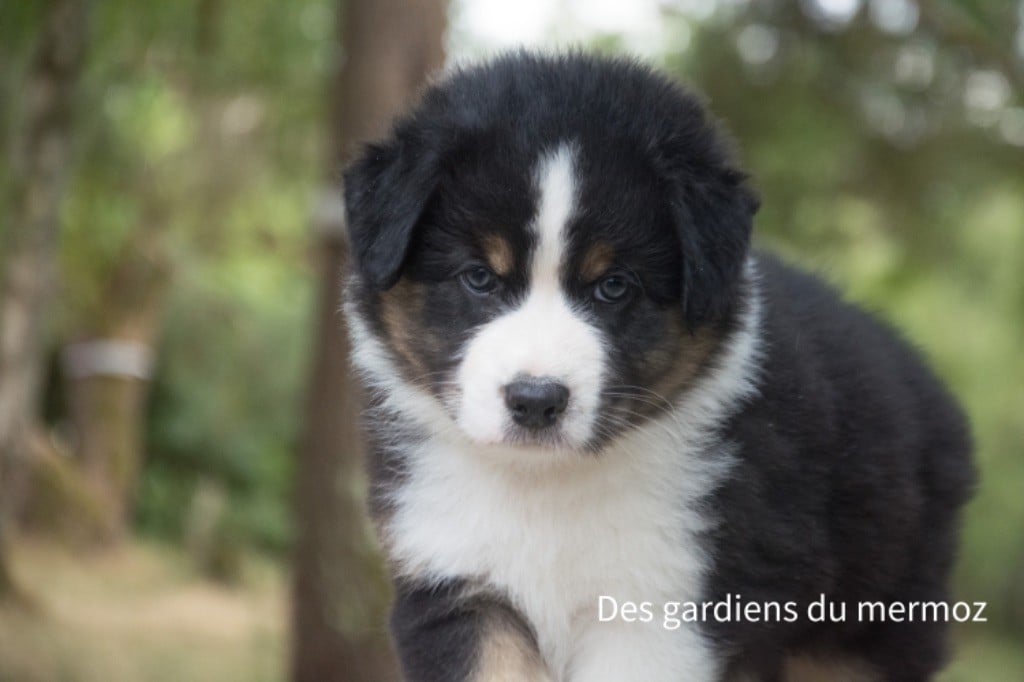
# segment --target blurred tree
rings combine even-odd
[[[299,682],[374,681],[396,678],[383,619],[388,592],[377,557],[365,525],[361,491],[363,455],[357,425],[358,400],[348,363],[348,339],[339,316],[341,284],[347,256],[342,209],[336,185],[338,166],[348,160],[355,143],[382,135],[394,115],[403,109],[431,72],[442,65],[447,3],[441,0],[410,3],[404,0],[347,0],[340,13],[341,43],[346,55],[333,87],[331,117],[333,154],[329,161],[329,185],[316,218],[322,274],[316,339],[306,413],[305,432],[296,475],[297,543],[295,557],[293,660],[293,678]]]
[[[82,337],[64,348],[64,361],[69,415],[75,438],[76,467],[93,493],[96,538],[106,543],[116,543],[123,539],[129,530],[143,451],[144,418],[154,347],[159,338],[165,309],[166,291],[170,281],[171,265],[162,240],[152,232],[166,227],[165,218],[151,214],[142,216],[143,221],[103,282],[102,308],[92,311],[91,322],[78,332]]]
[[[90,544],[122,539],[135,521],[144,532],[180,540],[203,489],[217,488],[229,498],[219,521],[232,537],[224,541],[282,551],[290,540],[287,491],[296,430],[294,408],[301,385],[302,344],[294,343],[293,329],[304,326],[312,279],[303,237],[310,191],[319,175],[323,88],[333,0],[223,0],[141,4],[132,0],[108,0],[95,6],[95,42],[82,83],[82,108],[77,127],[80,161],[70,188],[61,243],[62,290],[55,317],[55,355],[62,357],[51,376],[47,421],[68,456],[46,460],[53,465],[37,473],[24,519],[32,528]]]
[[[6,214],[7,222],[0,231],[4,238],[0,300],[0,485],[0,592],[12,589],[6,561],[5,542],[10,502],[15,496],[10,486],[33,452],[45,348],[44,335],[57,278],[56,266],[63,192],[72,156],[72,116],[74,109],[74,94],[88,40],[89,3],[85,0],[50,0],[46,7],[42,29],[24,85],[20,118],[10,144],[12,150]]]

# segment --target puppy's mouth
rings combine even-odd
[[[552,430],[537,431],[517,426],[508,426],[504,432],[500,444],[516,447],[527,448],[537,448],[562,451],[579,449],[558,429]]]

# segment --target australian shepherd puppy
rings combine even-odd
[[[635,62],[578,55],[539,56],[520,53],[456,71],[430,89],[387,139],[369,146],[344,177],[353,266],[345,297],[355,364],[366,385],[371,507],[395,582],[392,634],[406,679],[418,681],[534,680],[584,682],[821,679],[836,680],[926,680],[944,663],[946,622],[857,619],[857,603],[947,602],[960,512],[973,482],[968,430],[959,408],[913,350],[888,327],[844,301],[821,282],[748,247],[757,200],[697,98],[670,80]],[[821,599],[851,607],[844,621],[810,619],[806,608]],[[733,609],[753,602],[761,616]]]

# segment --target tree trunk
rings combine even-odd
[[[99,505],[102,519],[97,539],[108,544],[122,540],[129,528],[143,454],[143,430],[153,348],[161,328],[171,267],[159,239],[145,229],[140,229],[138,243],[129,244],[106,285],[103,308],[95,312],[90,330],[83,340],[65,347],[64,361],[70,420],[73,426],[77,462]],[[151,226],[163,223],[156,219],[146,223]]]
[[[0,293],[0,576],[9,575],[5,562],[8,519],[12,510],[4,508],[4,490],[13,477],[12,470],[25,464],[31,430],[35,424],[43,362],[46,313],[56,286],[56,256],[59,232],[59,212],[66,173],[71,161],[71,124],[74,88],[80,72],[87,41],[88,2],[84,0],[51,0],[48,5],[41,34],[23,90],[23,110],[18,113],[21,124],[12,139],[12,165],[8,223],[0,233],[4,235],[2,286]]]
[[[10,595],[16,592],[16,587],[9,563],[10,561],[7,552],[7,537],[0,538],[0,600],[4,600]],[[0,527],[0,531],[4,530]]]
[[[339,315],[340,291],[347,255],[339,187],[330,186],[316,220],[322,278],[304,436],[296,473],[297,540],[294,584],[293,677],[297,682],[378,681],[398,678],[388,644],[384,613],[388,596],[387,582],[363,517],[363,453],[357,425],[359,397],[348,367],[348,338]],[[341,38],[346,58],[333,87],[331,155],[328,176],[332,181],[357,142],[383,135],[392,117],[407,105],[430,73],[443,63],[443,38],[447,6],[443,0],[410,3],[405,0],[351,0],[341,3]]]

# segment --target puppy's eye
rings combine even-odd
[[[498,283],[497,278],[493,272],[484,266],[479,265],[475,265],[463,271],[459,274],[459,278],[465,288],[471,293],[478,295],[485,295],[492,292],[496,288]]]
[[[624,275],[611,275],[600,280],[596,285],[594,291],[594,296],[596,300],[605,303],[616,303],[625,299],[630,292],[630,282]]]

